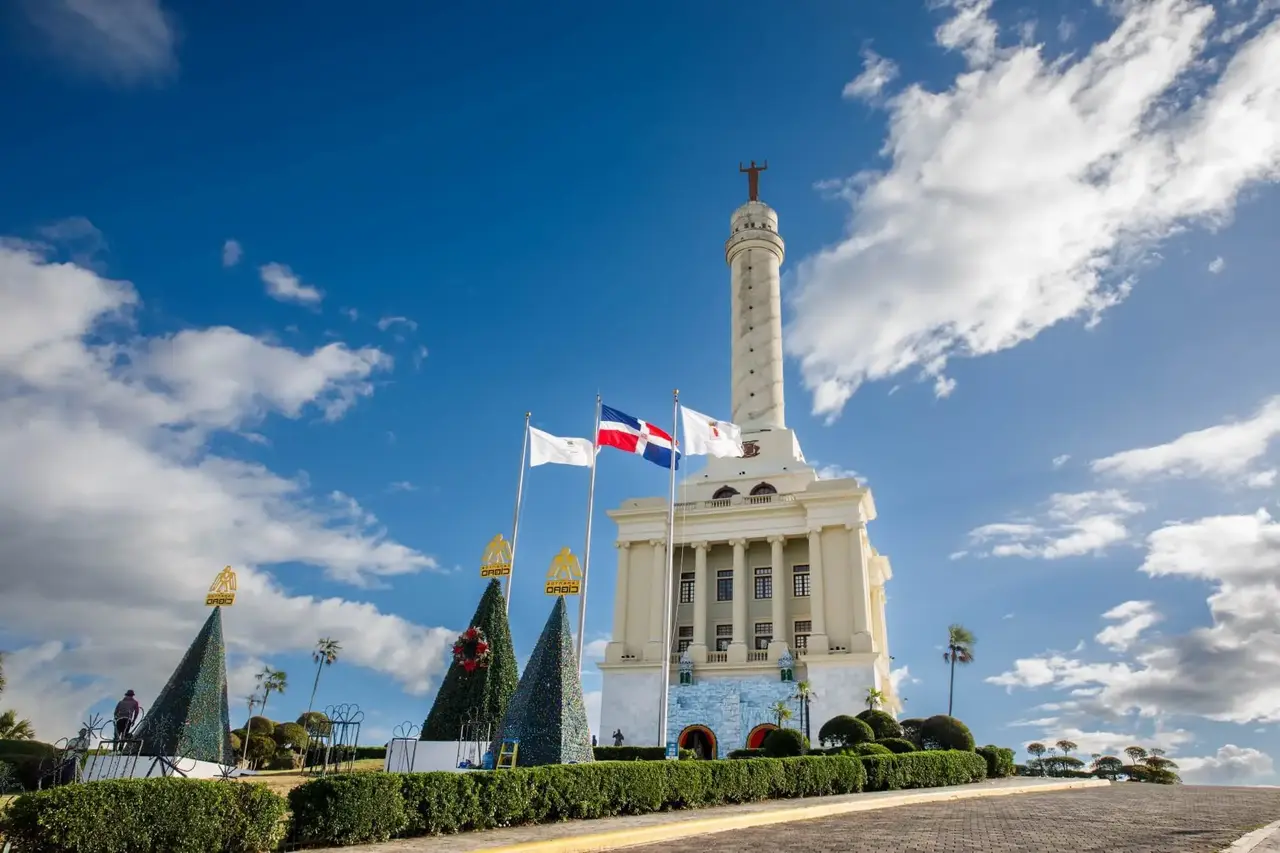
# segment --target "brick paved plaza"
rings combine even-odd
[[[783,853],[845,853],[864,850],[876,853],[1001,853],[1005,851],[1036,851],[1040,853],[1076,853],[1080,851],[1105,851],[1109,853],[1215,853],[1247,832],[1280,818],[1280,790],[1189,786],[1160,786],[1129,783],[1085,790],[995,797],[893,808],[839,817],[750,829],[627,849],[636,853],[739,853],[756,850]]]

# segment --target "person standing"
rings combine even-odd
[[[125,692],[124,698],[117,703],[114,713],[116,747],[119,748],[120,742],[128,737],[142,710],[140,704],[136,699],[134,691],[130,689]]]

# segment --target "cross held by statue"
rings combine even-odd
[[[739,168],[740,173],[748,173],[749,201],[759,201],[759,173],[768,169],[767,159],[762,165],[757,165],[753,159],[749,167],[743,167],[740,161]]]

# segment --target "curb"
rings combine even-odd
[[[714,818],[697,818],[652,826],[479,848],[472,853],[591,853],[729,831],[911,805],[1031,793],[1062,791],[1112,785],[1108,780],[1076,780],[1012,787],[963,789],[935,792],[917,789],[894,796],[746,813]],[[1230,853],[1243,853],[1251,848],[1232,849]]]
[[[1275,821],[1243,836],[1221,851],[1221,853],[1246,853],[1253,850],[1272,837],[1280,834],[1280,821]]]

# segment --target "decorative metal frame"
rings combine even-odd
[[[461,725],[457,745],[455,767],[479,768],[483,766],[485,753],[492,747],[492,723],[483,717],[481,710],[477,707],[472,707],[467,712]]]
[[[315,775],[324,775],[331,773],[349,772],[353,769],[364,713],[356,703],[329,705],[323,712],[328,724],[320,725],[313,723],[307,727],[309,741],[303,769]]]
[[[413,772],[415,764],[417,746],[419,742],[420,726],[409,721],[405,721],[393,730],[393,736],[387,745],[387,760],[386,771],[391,772]]]

